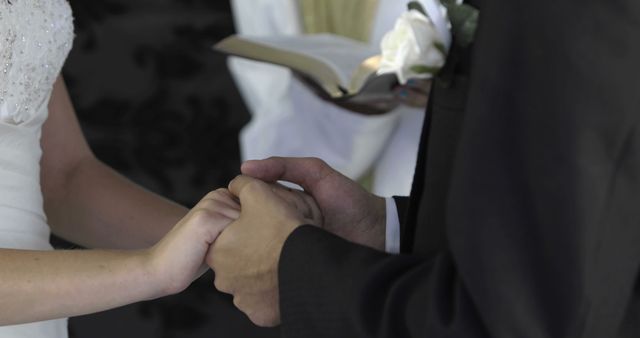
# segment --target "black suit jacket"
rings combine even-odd
[[[640,2],[635,0],[568,1],[550,0],[486,0],[482,2],[480,26],[472,50],[453,52],[448,61],[456,64],[450,83],[436,81],[430,102],[411,199],[397,199],[402,219],[402,255],[389,255],[356,245],[306,225],[295,231],[286,242],[280,262],[280,294],[283,337],[489,337],[502,338],[551,337],[614,338],[640,337],[640,133]]]

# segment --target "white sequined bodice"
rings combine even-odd
[[[21,124],[37,117],[47,103],[51,88],[69,51],[73,37],[73,27],[71,10],[66,0],[0,0],[0,120],[5,123],[16,124]]]
[[[43,201],[40,183],[40,160],[42,152],[40,145],[41,128],[48,115],[48,102],[56,79],[71,47],[73,36],[73,26],[71,10],[66,0],[0,0],[0,248],[51,250],[49,242],[49,229],[43,209]],[[32,337],[67,338],[66,319],[59,319],[51,321],[0,327],[0,337],[23,338]]]

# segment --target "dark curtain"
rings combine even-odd
[[[249,116],[227,71],[225,57],[211,51],[211,44],[234,32],[229,2],[214,0],[70,0],[75,15],[76,37],[73,49],[64,69],[64,75],[85,134],[97,157],[134,181],[154,191],[190,207],[210,190],[224,185],[237,174],[239,166],[238,131],[248,120]],[[276,337],[277,330],[259,329],[250,324],[243,314],[233,308],[230,298],[214,291],[212,274],[208,273],[180,295],[138,304],[107,312],[70,319],[71,334],[75,337]],[[56,241],[58,246],[72,245]]]

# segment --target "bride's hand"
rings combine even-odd
[[[197,278],[205,272],[207,268],[204,259],[210,247],[219,235],[228,225],[239,217],[240,205],[227,189],[218,189],[206,195],[181,221],[177,223],[171,231],[165,235],[163,239],[150,249],[148,253],[153,282],[158,284],[162,294],[174,294],[183,291]]]
[[[303,219],[307,224],[322,227],[324,223],[324,218],[316,201],[308,194],[302,190],[289,188],[279,183],[272,183],[270,186],[273,193],[274,193],[296,209],[303,217]]]

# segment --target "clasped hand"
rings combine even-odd
[[[207,254],[206,262],[216,273],[215,286],[218,290],[233,295],[234,304],[250,318],[258,326],[274,326],[280,324],[278,281],[278,266],[281,252],[287,239],[295,229],[303,225],[315,225],[353,242],[379,249],[384,249],[385,217],[384,200],[367,192],[356,183],[338,173],[318,159],[271,158],[263,161],[250,161],[243,164],[242,171],[244,175],[236,177],[229,185],[228,191],[232,194],[241,211],[238,216],[217,238]],[[304,192],[286,188],[276,183],[279,179],[292,182],[304,187]]]

